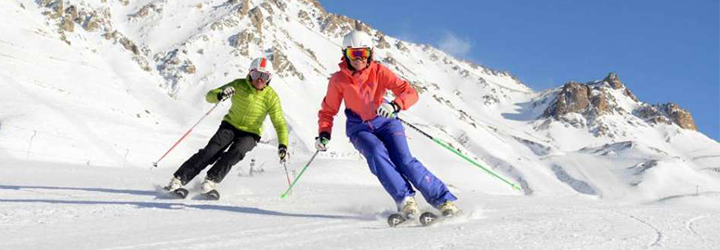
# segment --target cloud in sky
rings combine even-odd
[[[409,20],[406,19],[401,22],[397,22],[397,34],[394,34],[394,37],[400,40],[416,43],[421,43],[424,41],[420,41],[415,29],[412,24]]]
[[[467,38],[460,37],[447,30],[438,42],[438,47],[439,49],[456,57],[464,59],[468,59],[473,45],[471,41]]]

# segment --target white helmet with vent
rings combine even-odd
[[[369,35],[364,32],[355,30],[349,33],[344,37],[343,42],[343,49],[350,48],[368,48],[372,49],[374,48],[372,39]]]
[[[261,57],[254,59],[250,66],[249,71],[253,71],[254,70],[266,73],[268,73],[272,74],[273,68],[271,61],[265,57]]]

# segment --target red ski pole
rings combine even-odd
[[[282,163],[283,166],[286,174],[288,185],[291,186],[292,184],[291,185],[291,180],[290,176],[288,172],[287,166],[287,162],[286,161]]]
[[[161,156],[157,161],[153,162],[154,167],[157,167],[157,165],[165,156],[169,154],[169,152],[173,150],[187,135],[189,135],[192,130],[219,105],[220,102],[218,102],[202,117],[184,134],[182,136],[179,140],[174,143],[171,148]]]

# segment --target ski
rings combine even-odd
[[[419,218],[420,223],[424,226],[429,226],[435,223],[439,220],[440,217],[434,213],[432,212],[425,212],[421,214]]]
[[[428,211],[421,214],[419,218],[420,223],[425,227],[437,224],[444,221],[450,220],[459,216],[462,212],[460,211],[456,212],[458,213],[444,215],[440,215],[433,212]]]
[[[210,191],[204,194],[204,195],[207,199],[212,200],[218,200],[220,199],[220,195],[218,191],[216,190],[212,190]]]
[[[184,188],[179,188],[168,192],[172,197],[180,199],[186,199],[189,194],[189,190],[188,190]],[[220,199],[220,195],[218,191],[216,190],[212,190],[206,193],[202,193],[200,197],[209,200],[218,200]]]
[[[396,227],[401,224],[409,220],[405,218],[405,217],[401,215],[403,214],[396,213],[392,214],[388,217],[387,222],[390,227]]]
[[[183,188],[179,188],[169,192],[174,195],[178,198],[183,199],[185,199],[189,193],[189,192],[187,189]]]

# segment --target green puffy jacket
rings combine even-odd
[[[206,100],[211,103],[218,103],[217,95],[225,88],[231,86],[235,88],[235,93],[231,98],[232,105],[224,120],[240,130],[256,134],[262,136],[262,125],[268,114],[269,114],[274,127],[277,133],[279,144],[288,146],[288,128],[283,113],[280,100],[276,92],[269,85],[260,91],[255,89],[247,79],[236,79],[229,83],[208,92],[206,96]]]

